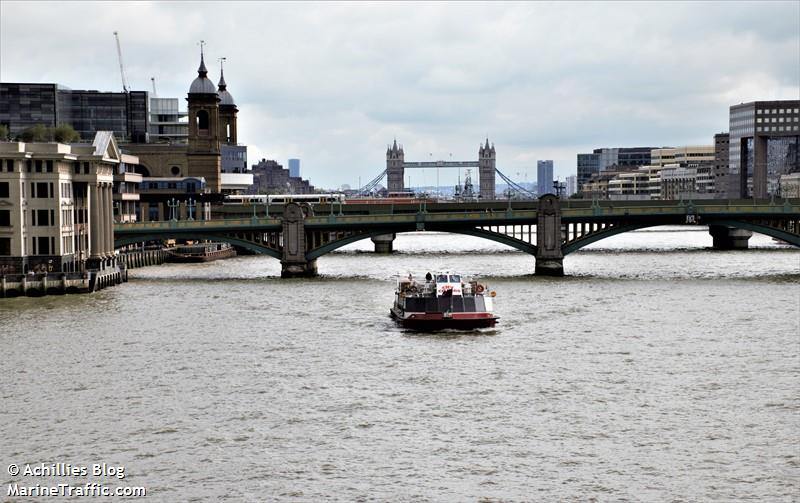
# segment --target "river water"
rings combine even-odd
[[[319,279],[281,280],[278,260],[252,255],[206,264],[158,266],[130,271],[130,283],[89,295],[0,300],[2,500],[9,484],[53,481],[6,474],[8,463],[105,463],[125,466],[125,479],[81,477],[66,480],[146,487],[148,501],[655,501],[798,501],[800,480],[800,252],[756,234],[747,251],[712,252],[708,232],[660,228],[625,234],[599,242],[565,259],[565,279],[533,278],[534,258],[489,241],[445,234],[422,233],[397,236],[394,256],[373,256],[369,240],[319,258]],[[416,334],[397,329],[388,316],[396,274],[421,274],[444,267],[480,278],[497,291],[496,310],[501,319],[496,329],[470,333]]]

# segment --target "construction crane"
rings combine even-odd
[[[127,81],[124,70],[123,62],[120,44],[117,30],[113,32],[115,37],[119,63],[120,70],[123,87],[124,92],[129,92]]]
[[[157,97],[157,93],[156,89],[155,78],[151,76],[151,80],[153,92],[153,97]]]

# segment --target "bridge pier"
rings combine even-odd
[[[282,224],[283,240],[283,246],[281,262],[282,267],[281,278],[306,277],[313,277],[317,275],[317,266],[315,258],[309,261],[306,257],[306,235],[304,226],[305,214],[302,207],[296,203],[290,203],[285,205]]]
[[[713,239],[713,249],[723,250],[748,249],[748,242],[753,233],[749,230],[730,227],[719,225],[710,225],[709,232]]]
[[[550,193],[539,198],[539,205],[536,234],[537,246],[535,274],[541,276],[564,276],[563,268],[562,233],[560,202],[558,198]]]
[[[392,234],[385,234],[374,236],[371,239],[375,246],[375,253],[380,254],[391,254],[393,251],[393,242],[396,236],[393,232]]]

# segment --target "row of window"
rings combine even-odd
[[[800,109],[796,108],[792,109],[786,108],[788,109],[758,109],[755,113],[759,115],[766,114],[775,114],[794,113],[796,114],[800,112]]]
[[[785,132],[798,131],[800,128],[797,126],[782,126],[774,127],[776,126],[768,127],[762,127],[760,126],[756,128],[757,132]]]
[[[800,121],[800,118],[796,117],[772,117],[770,118],[764,118],[763,121],[765,123],[783,123],[785,118],[785,122],[796,122]],[[756,121],[758,123],[762,123],[762,118],[757,118]]]

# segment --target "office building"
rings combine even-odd
[[[539,160],[537,163],[537,195],[540,197],[545,194],[556,192],[553,186],[553,160]]]
[[[0,143],[0,269],[5,274],[24,274],[30,272],[81,272],[87,269],[103,269],[116,266],[113,236],[113,190],[115,173],[126,172],[127,166],[136,164],[138,159],[122,154],[111,132],[97,132],[93,144],[28,143],[16,142]]]
[[[591,177],[599,172],[599,155],[594,153],[590,153],[586,154],[577,154],[577,177],[578,191],[581,191],[584,185]]]
[[[250,194],[305,194],[314,193],[314,186],[310,182],[299,177],[295,177],[291,176],[290,171],[274,160],[270,160],[262,159],[259,163],[252,166],[253,184],[247,192]]]
[[[165,98],[150,97],[149,143],[186,143],[188,140],[188,112],[180,110],[180,100],[177,98]]]
[[[714,165],[713,169],[714,189],[714,194],[715,198],[726,198],[730,191],[727,185],[729,181],[728,175],[729,163],[729,143],[730,135],[727,133],[719,133],[714,135]]]
[[[565,191],[565,197],[570,197],[577,193],[578,189],[577,180],[577,175],[566,176]]]
[[[726,197],[745,197],[764,198],[777,193],[782,175],[799,172],[798,147],[800,136],[800,100],[787,100],[785,101],[758,101],[731,106],[729,114],[729,153],[727,174],[725,178]]]
[[[293,158],[288,160],[288,165],[289,173],[291,177],[300,177],[300,159]]]
[[[51,128],[61,124],[71,125],[79,134],[82,141],[92,142],[97,131],[111,131],[120,142],[146,142],[148,138],[149,121],[148,104],[148,93],[143,91],[117,92],[101,92],[93,90],[75,90],[53,83],[0,83],[0,123],[8,127],[11,138],[15,138],[26,129],[39,124]]]

